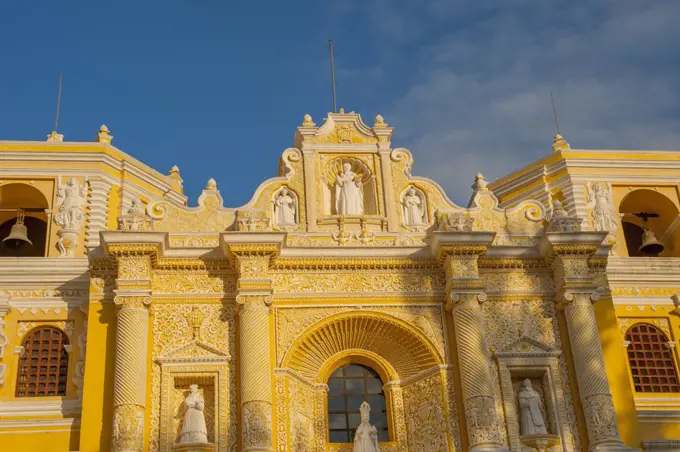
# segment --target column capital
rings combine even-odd
[[[120,290],[114,290],[115,297],[114,298],[114,304],[122,310],[125,309],[139,309],[146,308],[152,303],[151,290],[124,291]]]
[[[585,291],[581,292],[569,291],[563,291],[557,295],[556,305],[558,309],[565,309],[574,306],[589,306],[600,299],[600,294],[596,291]]]
[[[451,311],[457,307],[476,307],[487,301],[487,293],[480,291],[466,291],[452,290],[448,297],[446,305],[447,310]]]
[[[271,294],[256,294],[242,293],[236,296],[236,303],[243,309],[248,309],[267,308],[271,305],[273,298]]]

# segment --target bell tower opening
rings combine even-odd
[[[43,257],[46,253],[46,247],[48,226],[46,210],[49,206],[48,201],[40,190],[30,185],[22,183],[11,183],[0,186],[0,257]]]

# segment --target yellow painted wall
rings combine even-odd
[[[114,381],[115,341],[115,307],[111,300],[104,303],[91,301],[88,318],[87,351],[82,416],[82,433],[80,441],[80,452],[95,452],[108,450],[111,440],[113,382]]]
[[[4,452],[67,452],[77,450],[78,446],[80,432],[77,427],[70,431],[63,431],[64,427],[43,427],[40,432],[35,432],[27,433],[25,428],[17,428],[0,432],[0,450]],[[12,430],[19,433],[11,434]]]

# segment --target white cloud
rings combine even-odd
[[[562,132],[574,147],[591,148],[647,149],[680,148],[680,109],[675,105],[680,97],[680,51],[676,48],[680,38],[680,3],[675,0],[636,1],[494,1],[474,2],[470,1],[428,2],[412,1],[390,2],[375,0],[363,9],[376,24],[384,41],[385,53],[392,59],[396,49],[412,44],[416,50],[407,63],[413,75],[403,93],[390,101],[392,105],[382,113],[395,130],[395,144],[410,146],[416,160],[413,173],[431,177],[439,181],[453,199],[460,203],[467,202],[474,174],[478,171],[493,179],[551,152],[551,141],[555,131],[549,93],[555,91]]]

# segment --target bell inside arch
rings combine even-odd
[[[32,242],[27,236],[28,231],[26,226],[24,223],[24,213],[23,209],[18,209],[16,223],[12,227],[9,235],[2,240],[2,245],[7,248],[16,249],[26,246],[33,246]]]
[[[644,229],[641,246],[639,247],[639,251],[648,254],[653,255],[657,255],[661,253],[664,249],[664,245],[657,240],[653,232],[648,229]]]

